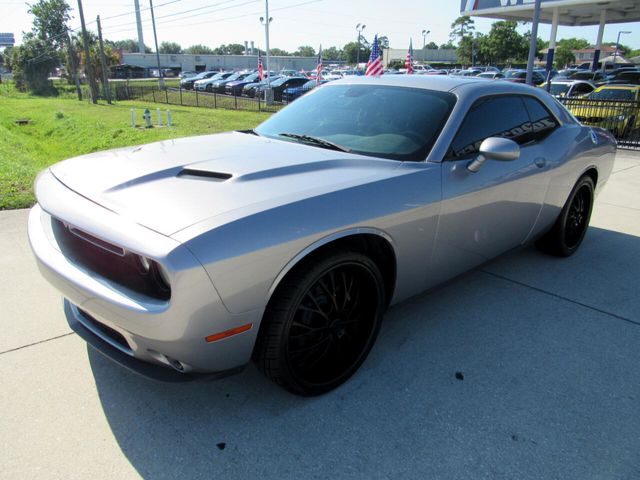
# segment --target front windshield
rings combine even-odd
[[[288,141],[301,141],[281,134],[302,135],[328,141],[354,153],[399,160],[422,161],[427,157],[455,103],[455,96],[449,93],[420,89],[369,84],[365,85],[353,85],[341,84],[317,88],[282,110],[257,127],[256,132],[261,135]]]
[[[259,75],[257,74],[251,74],[249,75],[242,80],[249,82],[252,82],[259,79]]]
[[[589,72],[576,72],[572,74],[571,74],[569,78],[573,79],[586,80],[591,80],[594,75],[593,73]]]
[[[603,89],[605,90],[591,92],[588,97],[589,99],[604,100],[619,100],[634,101],[634,94],[633,90],[627,89]]]
[[[550,93],[553,95],[566,95],[571,85],[567,84],[556,84],[552,83],[550,87]]]
[[[523,72],[516,70],[507,70],[509,71],[505,72],[505,78],[517,78],[522,75]]]

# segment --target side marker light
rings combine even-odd
[[[252,329],[253,324],[251,323],[245,325],[214,334],[205,337],[206,342],[210,343],[239,334]]]

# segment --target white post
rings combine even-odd
[[[133,109],[131,109],[131,124],[132,128],[135,128],[136,126],[135,114],[135,110]]]
[[[547,53],[547,59],[545,76],[546,78],[546,87],[547,91],[550,91],[551,72],[553,69],[553,64],[555,52],[556,44],[557,30],[559,22],[559,9],[555,8],[553,11],[552,24],[549,43],[549,47]]]
[[[592,66],[592,71],[597,71],[598,67],[599,60],[602,43],[603,35],[606,22],[606,9],[602,9],[600,17],[600,23],[597,37],[596,48],[594,55]]]
[[[162,123],[161,112],[160,108],[157,108],[157,124],[158,126],[162,126]]]
[[[167,110],[167,126],[170,127],[172,126],[172,120],[171,111],[169,110]]]

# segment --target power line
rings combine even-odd
[[[263,14],[263,11],[256,11],[239,15],[222,18],[216,18],[214,22],[219,22]],[[286,6],[271,9],[271,11],[279,11],[289,9],[308,4],[320,2],[324,0],[310,0]],[[177,28],[194,26],[206,24],[212,24],[211,20],[207,21],[187,23],[188,24],[179,24],[171,25],[164,28]],[[184,20],[184,18],[178,18],[180,19],[168,20],[160,24],[165,25],[177,21]],[[111,34],[119,33],[128,31],[128,28],[123,30],[111,31]],[[213,14],[217,12],[209,12]]]
[[[44,52],[29,60],[30,63],[38,63],[56,58],[49,55],[57,52],[53,46],[48,46],[43,48]],[[70,33],[75,32],[81,29],[81,25],[75,28],[69,28],[65,31],[52,37],[47,38],[47,41],[51,42],[62,37],[66,36]],[[135,13],[135,11],[128,11],[128,12],[107,17],[104,19],[114,18]],[[156,8],[179,2],[183,0],[170,0],[170,1],[157,5]],[[86,23],[89,25],[97,22],[94,20]],[[140,10],[148,10],[150,7],[146,7]],[[227,0],[232,1],[234,0]]]
[[[182,15],[198,10],[213,8],[225,4],[238,0],[228,0],[215,4],[174,13],[156,17],[156,20],[159,20],[164,18]],[[195,14],[173,20],[174,21],[182,20],[196,16],[204,16],[233,8],[235,8],[249,4],[258,2],[260,0],[250,0],[243,3],[226,7],[220,8],[210,12]],[[117,28],[136,24],[138,22],[128,22],[126,23],[105,27],[105,29]],[[164,24],[170,21],[159,22],[157,21],[156,24]],[[146,19],[142,22],[148,24],[151,20]]]

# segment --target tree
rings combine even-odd
[[[12,48],[9,53],[7,60],[8,67],[12,70],[15,84],[18,89],[22,91],[29,91],[37,95],[50,95],[56,93],[48,79],[51,73],[59,64],[59,58],[55,53],[50,56],[47,52],[50,47],[48,43],[41,39],[31,36],[27,36],[21,45]]]
[[[55,93],[55,89],[48,83],[48,78],[54,69],[59,66],[63,48],[67,41],[68,29],[66,23],[70,18],[69,14],[70,6],[63,0],[41,0],[30,6],[28,12],[34,16],[32,31],[23,35],[23,44],[12,49],[10,61],[17,87],[22,90],[27,90],[40,95]]]
[[[556,49],[554,57],[557,68],[562,68],[576,61],[575,56],[572,52],[574,50],[578,50],[586,48],[589,46],[589,42],[583,39],[573,38],[559,40],[556,45]]]
[[[343,46],[342,53],[343,51],[342,59],[348,63],[355,64],[358,58],[358,42],[351,42]],[[359,58],[360,62],[367,62],[370,55],[370,48],[364,44],[364,41],[360,46],[360,53]]]
[[[158,48],[159,52],[159,53],[166,54],[178,54],[182,53],[182,48],[178,43],[172,42],[163,41]]]
[[[308,57],[312,57],[316,56],[316,52],[314,48],[310,46],[299,46],[297,50],[292,54],[295,56]]]
[[[451,25],[451,29],[450,36],[451,41],[455,41],[457,38],[459,43],[464,37],[470,37],[475,29],[474,20],[467,16],[461,16],[456,19]]]
[[[342,50],[334,46],[333,46],[326,49],[323,49],[322,55],[324,60],[333,61],[340,60],[342,57]]]
[[[126,39],[124,40],[119,40],[115,41],[105,40],[105,44],[110,45],[113,50],[121,50],[127,53],[139,53],[139,44],[137,40],[131,39]],[[151,48],[145,45],[144,48],[145,53],[151,53]]]
[[[96,78],[101,79],[103,70],[100,58],[99,44],[97,35],[95,33],[88,31],[87,34],[89,50],[89,60],[92,68],[95,73]],[[83,41],[81,32],[77,32],[72,38],[76,63],[79,67],[79,71],[85,70],[87,61],[83,48]],[[104,49],[107,68],[120,64],[120,61],[117,52],[110,44],[105,44]],[[69,53],[68,50],[65,54],[67,58],[67,64],[70,64],[68,57]]]
[[[387,36],[383,35],[382,36],[378,36],[378,40],[379,48],[382,49],[388,49],[389,47],[389,40]]]
[[[270,55],[277,56],[289,56],[292,55],[288,52],[284,50],[277,48],[270,48]]]
[[[425,46],[426,49],[436,50],[438,49],[438,45],[434,42],[432,41],[428,43]]]
[[[448,42],[440,45],[439,49],[454,49],[457,47],[450,41]]]
[[[196,44],[184,49],[184,53],[187,54],[201,55],[214,54],[214,52],[211,48],[201,44]]]
[[[231,44],[227,45],[223,44],[213,50],[213,54],[220,55],[243,55],[245,50],[244,45],[238,44]]]
[[[529,48],[528,40],[517,32],[517,22],[513,21],[499,21],[493,23],[484,43],[484,53],[490,63],[497,64],[508,63],[523,59],[527,57]]]
[[[32,33],[38,39],[48,43],[52,46],[54,50],[59,51],[66,45],[68,28],[66,23],[70,18],[69,12],[71,7],[64,0],[40,0],[36,3],[29,6],[28,13],[34,16],[33,22]]]

